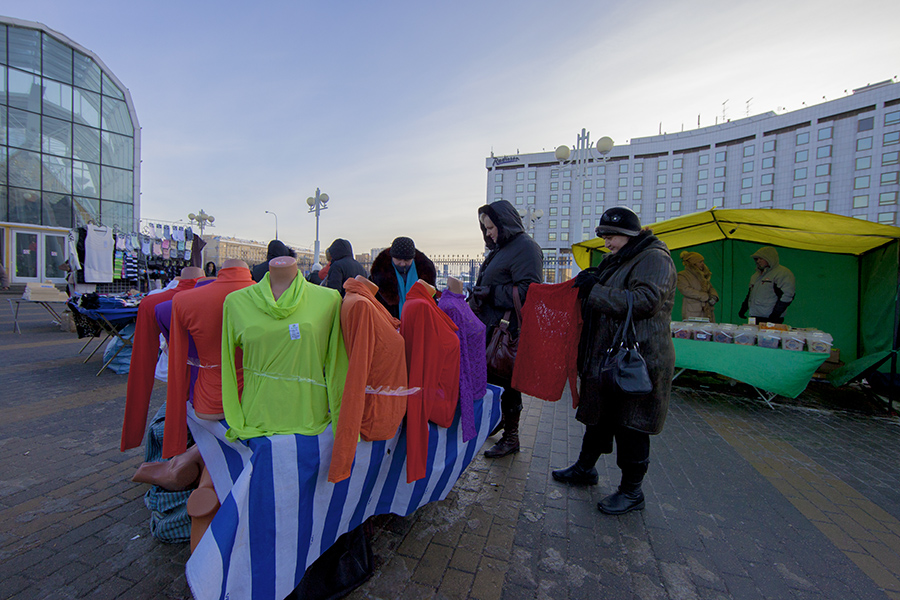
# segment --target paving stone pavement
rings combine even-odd
[[[574,489],[553,481],[549,471],[570,465],[577,456],[584,428],[574,420],[569,396],[554,404],[526,397],[522,423],[522,452],[502,459],[476,458],[445,501],[429,505],[410,517],[373,517],[376,572],[349,599],[462,598],[489,600],[541,598],[681,599],[900,599],[900,423],[858,390],[836,390],[815,381],[796,402],[777,398],[774,411],[755,398],[752,389],[701,376],[677,380],[665,432],[651,439],[651,467],[644,485],[647,509],[619,517],[602,516],[595,504],[619,482],[614,457],[601,458],[599,485]],[[13,333],[9,307],[0,308],[0,599],[135,598],[192,598],[184,577],[188,546],[162,544],[149,535],[149,513],[142,501],[147,487],[128,480],[144,456],[141,448],[122,453],[118,450],[126,378],[106,371],[97,377],[98,355],[83,365],[82,341],[57,329],[39,306],[23,306],[20,312],[21,335]],[[165,386],[159,383],[151,399],[151,412],[163,402]]]

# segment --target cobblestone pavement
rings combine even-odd
[[[492,461],[477,457],[445,501],[429,505],[410,517],[376,516],[373,540],[377,569],[372,578],[349,596],[354,599],[473,598],[483,600],[542,598],[704,599],[747,598],[809,599],[900,598],[900,421],[858,390],[836,390],[815,381],[797,401],[776,399],[774,411],[760,402],[750,388],[710,378],[682,376],[675,390],[665,432],[651,439],[651,466],[645,484],[646,510],[616,518],[599,514],[595,503],[619,482],[614,457],[601,458],[599,486],[571,489],[552,480],[550,471],[574,463],[584,428],[574,420],[569,397],[553,404],[526,397],[521,453]],[[98,355],[84,365],[83,341],[58,330],[39,306],[23,306],[18,317],[23,334],[12,333],[11,311],[0,308],[0,599],[125,598],[192,598],[183,575],[188,546],[161,544],[149,535],[149,515],[142,498],[147,486],[129,482],[143,455],[142,450],[118,451],[126,378],[106,371],[97,377]],[[158,385],[151,400],[151,412],[163,402],[165,385]]]

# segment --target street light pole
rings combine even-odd
[[[268,210],[264,212],[267,214],[272,214],[275,218],[275,238],[277,241],[278,237],[278,218],[276,213]]]
[[[201,236],[203,235],[205,226],[208,224],[212,224],[215,220],[214,216],[206,214],[202,208],[198,214],[190,213],[188,216],[190,221],[192,222],[196,221],[200,228],[200,232]]]
[[[314,261],[319,262],[320,245],[319,236],[319,222],[320,212],[328,208],[326,204],[329,200],[329,196],[326,194],[321,192],[319,188],[317,188],[315,197],[310,197],[307,199],[307,203],[310,208],[308,212],[311,213],[315,213],[316,221],[316,234],[315,238]]]

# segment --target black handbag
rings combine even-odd
[[[610,347],[605,354],[601,364],[599,376],[601,389],[604,394],[621,395],[627,397],[634,397],[643,396],[652,392],[653,386],[646,363],[640,352],[639,345],[636,340],[636,334],[633,318],[633,293],[626,290],[627,308],[627,314],[617,331]]]
[[[507,311],[497,327],[493,331],[486,349],[486,360],[488,373],[492,378],[511,381],[518,343],[518,333],[515,335],[509,330],[511,311]],[[521,324],[521,303],[519,299],[518,286],[513,285],[513,299],[517,318],[517,322]]]

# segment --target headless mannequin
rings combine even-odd
[[[436,293],[436,288],[427,282],[419,278],[418,283],[425,287],[431,297],[433,297]]]
[[[195,267],[192,266],[188,267],[184,267],[181,271],[180,275],[177,279],[198,279],[203,278],[205,274],[200,267]]]
[[[365,284],[371,293],[375,295],[379,289],[377,285],[368,279],[361,275],[355,276],[355,280]]]
[[[239,259],[226,259],[223,263],[221,268],[229,268],[238,267],[249,268],[248,264],[244,261]]]
[[[296,259],[289,257],[276,257],[269,261],[269,273],[270,285],[276,302],[280,297],[292,284],[298,273],[298,268]]]
[[[464,289],[463,284],[461,280],[449,276],[448,281],[448,288],[450,292],[457,294],[464,294]]]

